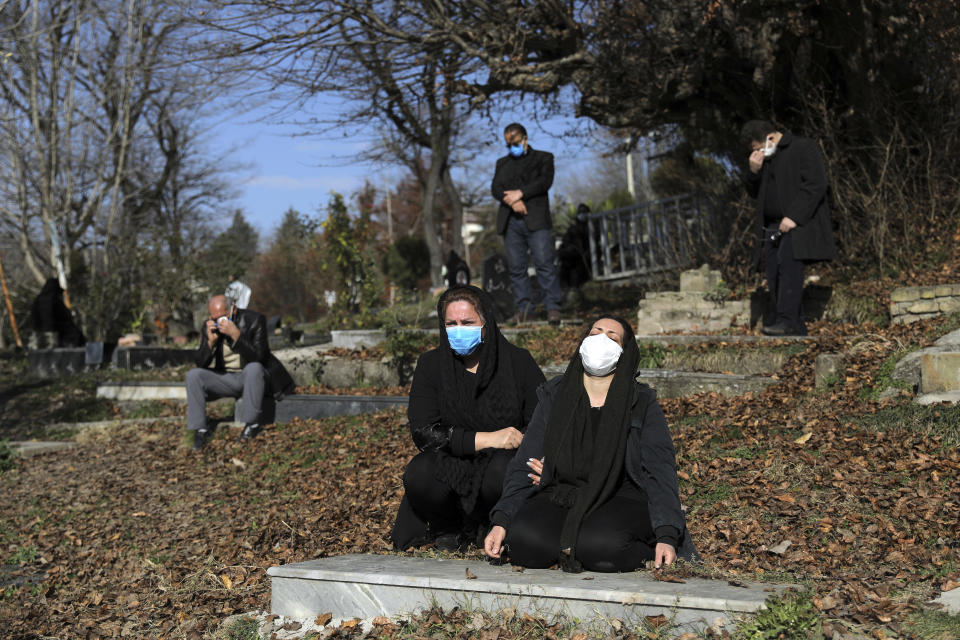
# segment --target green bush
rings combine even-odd
[[[427,335],[412,331],[393,323],[389,323],[384,327],[385,339],[382,347],[390,357],[391,363],[397,370],[400,384],[405,385],[411,380],[416,361],[419,355],[436,345],[436,335]]]
[[[408,291],[416,289],[419,282],[430,276],[429,252],[426,243],[422,237],[416,236],[403,236],[390,246],[384,256],[382,265],[383,271],[400,289]]]
[[[8,443],[8,440],[4,439],[0,439],[0,473],[9,470],[15,466],[14,458],[14,454]]]
[[[648,342],[638,343],[640,353],[639,368],[650,369],[654,369],[662,367],[666,359],[667,352],[665,347],[658,343]]]
[[[739,640],[805,640],[821,637],[821,616],[813,604],[811,592],[798,593],[789,591],[783,597],[767,599],[765,609],[760,611],[752,618],[740,626],[735,636]]]

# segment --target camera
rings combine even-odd
[[[780,240],[782,236],[782,232],[778,229],[769,233],[768,240],[772,243],[776,243]]]

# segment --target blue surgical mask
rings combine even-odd
[[[446,328],[448,341],[452,350],[457,354],[461,356],[469,355],[475,351],[482,341],[482,332],[483,326],[450,326]]]
[[[508,149],[511,156],[518,157],[522,156],[524,152],[524,148],[522,144],[518,145],[508,145]]]

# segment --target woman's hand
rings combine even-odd
[[[514,427],[509,427],[491,432],[477,432],[475,436],[475,450],[480,450],[489,448],[502,449],[515,449],[519,447],[523,437],[522,433]]]
[[[673,546],[666,543],[657,543],[655,549],[655,568],[659,568],[662,566],[668,566],[674,562],[676,558],[676,552]]]
[[[526,464],[533,472],[527,475],[531,480],[533,484],[539,486],[540,484],[541,478],[543,471],[543,465],[544,459],[529,458]]]
[[[501,526],[497,525],[491,528],[484,541],[484,551],[489,557],[496,558],[500,558],[506,533],[505,528]]]

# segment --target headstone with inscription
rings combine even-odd
[[[491,255],[484,260],[482,270],[483,276],[482,287],[493,299],[500,315],[497,321],[502,322],[514,314],[514,303],[507,262],[502,254],[496,253]]]

